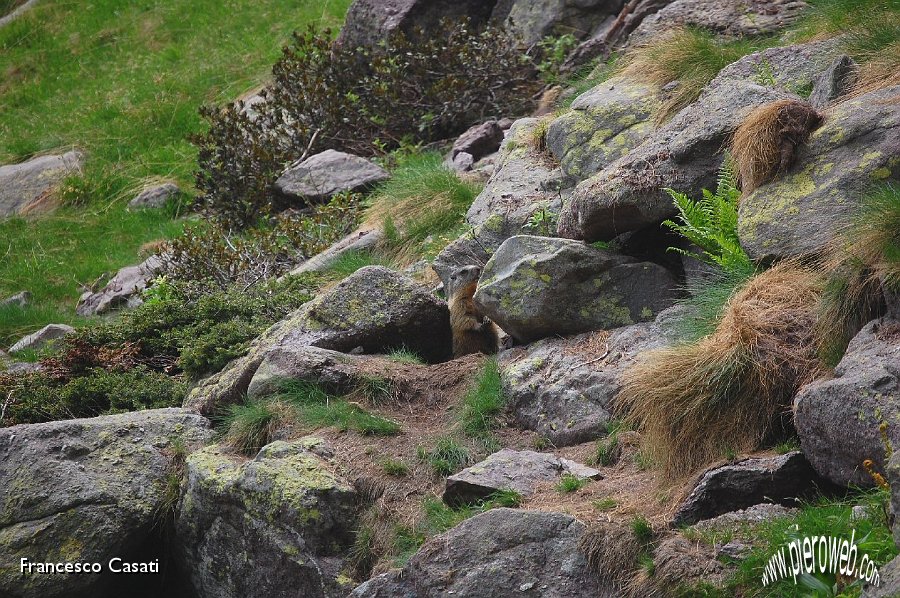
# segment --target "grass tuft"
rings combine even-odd
[[[391,350],[386,356],[391,360],[400,363],[412,365],[424,365],[426,362],[419,354],[405,347],[401,347],[396,349]]]
[[[397,477],[404,477],[409,474],[409,466],[400,459],[386,458],[379,462],[385,474]]]
[[[290,406],[285,403],[268,400],[255,400],[240,404],[230,405],[220,424],[226,429],[223,439],[223,444],[244,455],[252,456],[272,441],[278,431],[290,417]]]
[[[341,280],[353,274],[357,271],[365,267],[376,265],[390,268],[394,268],[393,261],[379,253],[365,250],[351,250],[343,253],[323,272],[328,279]]]
[[[823,370],[815,348],[812,330],[816,321],[816,307],[823,285],[820,275],[813,270],[790,263],[783,263],[752,278],[729,302],[715,331],[694,343],[650,352],[624,375],[622,390],[617,398],[617,409],[642,434],[642,453],[662,467],[665,478],[673,480],[720,458],[724,451],[723,438],[734,452],[748,452],[757,448],[777,431],[797,389]]]
[[[569,493],[578,491],[589,483],[589,479],[580,478],[572,474],[563,474],[556,486],[557,491],[561,493]]]
[[[487,435],[499,426],[499,419],[505,405],[505,398],[503,394],[499,370],[496,358],[489,358],[476,379],[475,386],[467,392],[463,400],[463,405],[461,417],[463,430],[468,437],[481,437]]]
[[[428,464],[436,475],[445,477],[453,474],[467,466],[471,461],[471,456],[468,450],[451,437],[446,436],[437,439],[433,448],[429,449],[419,446],[418,453],[419,459]]]

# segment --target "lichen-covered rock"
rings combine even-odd
[[[287,169],[274,183],[274,188],[285,198],[294,203],[325,201],[338,193],[362,191],[370,189],[377,184],[386,180],[391,176],[383,168],[364,158],[334,150],[327,150],[310,157],[298,164]]]
[[[876,470],[883,471],[886,449],[883,438],[887,438],[894,447],[900,447],[900,322],[886,319],[869,322],[851,342],[843,358],[835,369],[834,378],[809,383],[799,391],[794,401],[794,420],[804,453],[818,472],[836,484],[872,486],[873,481],[862,466],[864,460],[871,459]]]
[[[845,54],[835,58],[829,67],[818,76],[814,83],[813,89],[808,101],[816,110],[823,110],[834,101],[848,93],[856,82],[858,78],[859,65],[850,57]]]
[[[228,454],[216,445],[191,454],[186,463],[186,488],[176,516],[176,540],[177,554],[199,598],[268,598],[274,596],[300,596],[315,598],[345,596],[348,590],[340,587],[338,580],[342,562],[340,556],[352,543],[356,512],[357,493],[345,482],[330,472],[320,455],[327,453],[320,440],[308,437],[294,442],[276,441],[264,447],[254,459],[249,461]]]
[[[799,150],[793,168],[770,183],[761,186],[740,201],[738,232],[742,245],[753,259],[792,257],[819,253],[850,222],[862,199],[873,184],[900,180],[900,111],[896,108],[900,97],[900,86],[894,86],[857,97],[839,104],[828,113],[824,123]]]
[[[561,170],[550,161],[548,157],[535,149],[534,136],[540,134],[540,120],[535,118],[515,120],[502,146],[493,172],[481,193],[476,198],[467,213],[466,221],[473,229],[447,246],[434,260],[433,268],[446,285],[450,274],[460,267],[475,264],[484,264],[506,239],[516,234],[554,234],[556,218],[564,196],[565,178]]]
[[[232,362],[220,372],[202,381],[190,392],[184,407],[206,414],[214,408],[238,401],[247,390],[254,375],[268,352],[285,348],[318,347],[347,353],[361,346],[363,353],[384,353],[396,348],[404,347],[417,353],[429,362],[444,361],[451,356],[452,335],[449,322],[449,312],[445,303],[405,276],[380,266],[371,266],[360,269],[333,288],[321,294],[272,327],[252,343],[247,355]]]
[[[493,598],[516,598],[532,595],[548,598],[612,598],[620,594],[591,568],[577,545],[586,527],[573,517],[559,513],[528,511],[502,508],[491,510],[466,521],[447,532],[426,542],[402,570],[382,574],[356,588],[350,596],[354,598],[428,598],[489,596]]]
[[[885,468],[885,478],[891,489],[891,506],[890,511],[894,516],[894,522],[892,528],[893,535],[896,545],[900,548],[900,521],[897,520],[897,514],[900,514],[900,451],[895,451],[890,458]]]
[[[579,38],[583,38],[605,23],[612,22],[625,3],[623,0],[499,0],[494,10],[493,19],[498,22],[502,22],[521,37],[526,44],[531,45],[539,42],[548,36],[571,34]]]
[[[782,29],[796,20],[808,5],[801,0],[755,0],[751,2],[721,2],[721,0],[676,0],[644,19],[628,39],[628,46],[641,45],[651,41],[662,33],[680,27],[691,26],[713,31],[725,35],[738,37],[769,34]]]
[[[314,382],[328,391],[338,395],[347,393],[364,379],[360,367],[362,357],[311,346],[276,346],[266,352],[259,366],[253,375],[247,389],[247,397],[252,398],[262,397],[278,391],[277,384],[284,379],[302,380]]]
[[[27,350],[37,350],[54,341],[56,341],[75,331],[74,327],[64,324],[49,324],[41,329],[33,333],[22,338],[9,348],[10,353]]]
[[[128,563],[155,546],[147,546],[166,498],[166,477],[170,469],[175,442],[189,447],[208,440],[212,434],[207,420],[179,409],[163,409],[84,419],[16,426],[0,429],[0,595],[22,598],[47,598],[98,595],[125,580],[107,570],[108,561],[115,556]],[[104,574],[42,574],[20,575],[19,568],[22,557],[32,562],[98,562],[103,566]],[[162,581],[148,575],[147,585]]]
[[[772,502],[793,505],[800,499],[812,497],[822,488],[821,480],[801,451],[794,451],[786,454],[770,457],[750,458],[731,464],[711,468],[702,474],[690,494],[677,509],[673,517],[672,526],[689,525],[733,511],[746,508],[762,502]]]
[[[502,449],[476,464],[448,477],[442,501],[452,506],[471,504],[486,498],[499,491],[512,490],[523,496],[531,496],[539,484],[556,481],[561,475],[568,474],[584,480],[594,480],[603,478],[601,472],[597,470],[564,458],[557,457],[551,454],[525,450],[521,451]]]
[[[620,377],[642,352],[667,345],[667,333],[658,322],[631,325],[615,329],[609,335],[590,333],[568,338],[547,338],[523,347],[502,352],[499,357],[499,368],[504,394],[508,399],[508,409],[519,427],[536,431],[557,447],[579,444],[603,436],[611,419],[612,401],[621,389]],[[659,315],[661,319],[670,309]]]
[[[810,85],[813,79],[829,64],[836,54],[834,40],[819,42],[771,49],[749,55],[727,67],[706,87],[697,101],[680,112],[668,123],[653,133],[647,141],[594,176],[579,183],[560,215],[558,232],[561,236],[589,241],[608,240],[622,233],[654,225],[677,214],[671,198],[664,188],[672,188],[698,198],[704,188],[713,189],[722,163],[721,150],[729,135],[752,109],[760,105],[791,97],[799,90]]]
[[[152,256],[139,265],[124,267],[98,292],[87,291],[81,296],[76,307],[76,314],[83,316],[101,315],[119,307],[135,307],[143,303],[142,294],[162,267],[162,262],[158,256]]]
[[[593,330],[615,328],[653,319],[659,312],[673,304],[678,294],[676,278],[663,267],[649,262],[643,262],[602,249],[597,249],[576,241],[532,236],[516,236],[505,241],[486,265],[474,299],[480,310],[519,342],[528,342],[549,336],[576,334]]]
[[[83,159],[82,155],[76,151],[71,151],[61,155],[41,156],[19,164],[0,166],[0,218],[20,214],[35,208],[40,201],[68,176],[78,172],[81,167]]]
[[[554,120],[549,126],[547,133],[547,147],[559,163],[564,173],[577,181],[583,180],[595,174],[642,143],[654,130],[654,114],[660,105],[658,94],[648,85],[633,82],[617,76],[580,95],[573,103],[570,110]]]

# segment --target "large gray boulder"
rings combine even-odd
[[[502,22],[528,45],[535,44],[548,36],[571,34],[578,39],[582,39],[604,25],[613,22],[625,3],[624,0],[499,0],[493,16],[495,21]]]
[[[83,316],[102,315],[114,309],[122,307],[135,307],[143,302],[142,293],[146,289],[162,267],[162,262],[158,256],[152,256],[140,264],[122,268],[107,284],[103,289],[97,292],[86,291],[80,298],[76,307],[76,314]]]
[[[680,504],[673,517],[672,526],[691,525],[729,512],[747,508],[763,502],[771,502],[794,506],[798,499],[813,497],[821,488],[821,480],[801,451],[794,451],[783,455],[745,459],[735,463],[711,468],[702,474],[688,497]]]
[[[615,328],[653,319],[659,312],[673,304],[678,295],[676,278],[660,265],[640,261],[603,249],[597,249],[577,241],[524,235],[511,238],[504,242],[485,267],[474,300],[482,312],[518,341],[527,342],[550,336],[576,334],[594,330]]]
[[[468,18],[474,27],[486,24],[490,18],[497,0],[462,0],[451,2],[445,2],[441,0],[355,0],[349,9],[337,40],[339,44],[352,47],[374,48],[393,34],[402,33],[408,36],[420,30],[427,35],[439,35],[446,30],[442,26],[442,19],[457,22],[464,18]]]
[[[166,487],[176,443],[187,447],[210,440],[212,434],[207,420],[179,409],[164,409],[93,418],[16,426],[0,429],[0,564],[0,595],[22,598],[67,598],[73,596],[123,595],[111,590],[124,579],[109,572],[108,561],[117,556],[127,563],[156,550],[152,558],[161,558],[160,547],[150,545],[155,527],[165,516]],[[19,568],[22,557],[32,562],[99,562],[103,567],[103,574],[42,574],[20,575]],[[156,583],[155,576],[148,576],[146,584]]]
[[[293,203],[302,202],[322,202],[339,193],[362,191],[370,189],[379,183],[386,180],[391,176],[384,169],[367,159],[334,150],[326,150],[290,167],[275,181],[274,186],[278,193]]]
[[[600,471],[552,454],[523,450],[502,449],[476,464],[448,477],[442,501],[452,506],[471,504],[484,499],[497,492],[505,490],[512,490],[526,497],[532,495],[539,484],[557,481],[562,475],[571,475],[583,480],[594,480],[603,478]]]
[[[741,243],[752,259],[765,259],[817,254],[823,251],[838,233],[849,224],[860,205],[861,200],[876,182],[900,181],[900,113],[896,106],[900,98],[900,86],[894,86],[847,100],[837,105],[827,114],[825,122],[799,150],[792,170],[741,199],[738,230]]]
[[[497,151],[505,137],[505,131],[497,120],[489,120],[483,123],[473,126],[457,138],[452,147],[449,157],[451,161],[460,153],[466,153],[470,155],[473,161],[477,161],[484,157]]]
[[[80,171],[83,159],[81,154],[76,151],[70,151],[64,154],[41,156],[19,164],[0,166],[0,218],[23,213],[33,208],[67,177]]]
[[[578,543],[586,527],[573,517],[559,513],[526,511],[502,508],[491,510],[470,519],[447,532],[426,542],[402,570],[381,574],[358,587],[349,595],[354,598],[428,598],[490,596],[494,598],[516,598],[531,595],[547,598],[609,598],[620,595],[589,567]]]
[[[506,239],[517,234],[555,234],[556,220],[565,192],[566,180],[562,172],[545,153],[538,151],[534,139],[541,134],[542,123],[536,117],[516,120],[508,132],[490,178],[467,212],[466,220],[471,230],[447,246],[433,261],[434,270],[446,285],[452,272],[461,267],[474,264],[484,264]],[[532,229],[534,215],[544,217],[539,225]]]
[[[128,204],[128,210],[151,209],[160,209],[165,207],[168,201],[177,197],[182,192],[175,183],[164,183],[157,185],[149,186],[136,195]]]
[[[673,310],[665,310],[656,321],[618,328],[607,334],[589,333],[568,338],[547,338],[523,347],[502,352],[499,357],[499,368],[504,394],[508,399],[508,409],[519,427],[536,431],[557,447],[579,444],[603,436],[612,416],[612,403],[621,388],[620,376],[646,351],[668,345],[667,333],[659,322]]]
[[[191,454],[186,463],[186,488],[176,516],[176,546],[178,557],[189,578],[198,598],[263,598],[297,596],[316,598],[345,596],[348,590],[340,587],[338,580],[343,562],[339,555],[352,545],[358,497],[351,486],[332,473],[320,455],[327,453],[320,440],[308,437],[294,442],[276,441],[266,446],[250,461],[227,454],[216,445]]]
[[[900,594],[900,557],[896,557],[879,568],[879,582],[877,586],[871,585],[866,585],[861,594],[861,598],[897,598]]]
[[[41,329],[33,333],[22,338],[9,348],[10,353],[27,350],[37,350],[74,332],[74,328],[65,324],[49,324]]]
[[[794,404],[794,420],[804,453],[818,472],[836,484],[872,486],[873,481],[863,467],[863,461],[871,459],[876,470],[884,471],[886,450],[884,437],[895,447],[900,447],[900,322],[886,319],[869,322],[851,342],[843,358],[835,369],[833,378],[816,381],[803,387],[797,394]]]
[[[363,353],[384,353],[396,348],[404,347],[417,353],[429,362],[443,361],[451,357],[452,336],[446,304],[407,277],[380,266],[371,266],[361,269],[333,288],[323,293],[268,330],[253,342],[247,355],[232,362],[220,372],[200,382],[186,400],[185,407],[206,414],[216,407],[238,401],[247,391],[252,379],[269,352],[311,346],[347,353],[361,347]]]
[[[573,103],[570,110],[554,120],[549,126],[547,133],[547,147],[559,163],[564,173],[576,181],[581,181],[593,175],[634,149],[646,140],[654,130],[654,113],[660,107],[659,94],[648,85],[633,82],[621,77],[615,77],[580,95]]]
[[[738,37],[770,34],[782,29],[796,20],[808,5],[801,0],[755,0],[751,2],[721,2],[721,0],[676,0],[644,19],[628,38],[628,45],[633,47],[647,43],[666,31],[681,27],[690,26],[706,29],[723,35]]]
[[[680,112],[668,123],[653,133],[647,141],[594,176],[580,183],[560,215],[558,232],[561,236],[589,241],[608,240],[622,233],[656,225],[678,213],[665,188],[672,188],[698,198],[704,189],[714,189],[723,158],[720,151],[729,136],[753,108],[781,99],[794,98],[797,90],[809,85],[818,74],[827,67],[836,54],[834,40],[819,42],[771,49],[749,55],[727,67],[706,87],[697,101]]]

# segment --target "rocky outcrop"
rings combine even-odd
[[[851,342],[843,358],[835,369],[833,378],[813,382],[799,390],[794,403],[794,419],[803,450],[818,473],[837,484],[870,486],[874,483],[863,467],[863,460],[872,459],[876,470],[884,471],[886,449],[884,439],[900,448],[900,321],[880,320],[868,323]]]
[[[67,177],[80,171],[83,159],[78,151],[71,151],[61,155],[41,156],[19,164],[0,166],[0,218],[24,213],[37,208],[38,204],[48,196],[58,184]]]
[[[369,266],[358,271],[327,292],[323,293],[268,330],[253,342],[247,355],[232,362],[222,371],[200,382],[187,398],[185,407],[207,414],[216,406],[222,406],[238,401],[247,390],[258,368],[270,351],[310,346],[346,352],[361,348],[363,353],[383,353],[403,346],[433,363],[450,358],[452,338],[446,304],[405,276],[379,266]]]
[[[578,39],[583,39],[598,29],[614,21],[625,3],[625,0],[499,0],[492,19],[498,22],[503,22],[507,27],[520,36],[527,45],[535,44],[548,36],[566,34],[572,34]]]
[[[835,59],[829,67],[818,76],[814,83],[813,89],[808,101],[812,107],[818,110],[823,110],[836,100],[849,93],[858,78],[858,72],[859,66],[853,59],[846,55],[841,55]]]
[[[189,447],[211,438],[208,420],[176,408],[83,419],[0,428],[0,563],[0,595],[41,598],[99,595],[123,579],[108,572],[107,563],[116,556],[126,563],[145,552],[166,501],[166,481],[176,444]],[[97,562],[103,564],[104,574],[43,574],[19,575],[19,564],[22,557],[34,562]],[[146,584],[157,583],[153,576],[147,576]]]
[[[30,291],[22,291],[0,301],[0,307],[4,307],[14,305],[20,308],[25,308],[30,302],[32,297]]]
[[[508,399],[508,409],[519,427],[536,431],[557,447],[577,444],[604,436],[611,417],[613,400],[621,388],[620,377],[643,352],[667,345],[667,333],[660,323],[652,322],[618,328],[609,333],[591,333],[563,339],[547,338],[524,347],[502,352],[499,357],[499,368],[504,394]],[[672,310],[667,310],[658,317],[659,322]]]
[[[502,449],[476,464],[448,477],[443,495],[444,502],[452,506],[471,504],[484,499],[499,491],[512,490],[526,497],[532,495],[539,484],[554,482],[562,476],[568,474],[584,480],[594,480],[603,478],[601,472],[597,470],[564,458],[560,458],[551,454],[525,450],[519,451],[508,449]]]
[[[297,596],[316,598],[345,596],[348,590],[340,587],[341,555],[352,543],[358,497],[352,487],[329,471],[321,455],[328,455],[328,449],[317,439],[308,437],[294,442],[276,441],[264,447],[254,459],[247,461],[229,455],[216,445],[191,454],[186,463],[186,488],[176,517],[176,541],[179,558],[189,577],[198,598]]]
[[[861,598],[897,598],[900,594],[900,557],[896,557],[883,566],[879,567],[879,582],[878,586],[870,585],[865,586],[861,594]]]
[[[383,168],[366,159],[334,150],[326,150],[288,168],[274,183],[275,190],[291,204],[302,204],[308,202],[322,202],[339,193],[362,191],[370,189],[379,183],[387,180],[390,176]]]
[[[606,584],[588,565],[577,545],[586,527],[569,515],[501,508],[473,517],[447,532],[426,542],[402,570],[382,574],[356,588],[350,596],[354,598],[435,598],[447,596],[490,596],[496,598],[508,598],[537,595],[547,598],[611,598],[618,595],[612,586]]]
[[[470,155],[473,161],[477,161],[484,157],[497,151],[504,139],[505,133],[498,120],[490,120],[472,127],[462,134],[453,144],[449,157],[451,161],[460,153],[466,153]]]
[[[175,183],[164,183],[164,184],[147,187],[143,190],[130,201],[127,206],[129,210],[150,209],[159,209],[164,208],[169,201],[177,197],[182,192]]]
[[[795,451],[782,455],[770,457],[750,458],[732,464],[715,467],[702,474],[691,493],[679,506],[673,517],[672,526],[689,525],[736,510],[743,509],[764,502],[773,502],[794,506],[798,499],[811,497],[821,489],[820,479],[801,451]]]
[[[33,333],[22,338],[9,348],[10,353],[27,350],[37,350],[42,348],[49,343],[58,340],[75,331],[73,327],[63,324],[49,324],[41,329]]]
[[[751,2],[722,2],[718,0],[677,0],[644,19],[628,39],[628,45],[633,47],[647,43],[659,35],[676,28],[690,26],[709,30],[723,35],[738,37],[770,34],[782,29],[797,20],[807,5],[803,0],[755,0]]]
[[[556,218],[562,202],[565,178],[561,170],[550,161],[548,156],[536,149],[535,137],[541,135],[541,122],[535,118],[519,119],[512,125],[503,144],[492,175],[467,212],[466,220],[472,230],[447,246],[433,262],[433,268],[446,286],[450,274],[455,270],[466,265],[486,263],[503,241],[516,234],[554,234]]]
[[[474,299],[480,310],[516,340],[527,342],[554,335],[571,335],[594,330],[614,328],[652,319],[662,310],[672,305],[677,295],[677,281],[664,267],[652,263],[643,262],[602,249],[597,249],[576,241],[532,236],[516,236],[505,241],[486,265]]]
[[[252,399],[269,395],[279,390],[276,384],[286,379],[310,381],[336,395],[346,394],[363,380],[360,361],[362,357],[311,346],[277,346],[266,352],[259,366],[254,373],[247,388],[247,396]]]
[[[103,289],[98,292],[87,291],[81,296],[76,307],[76,314],[83,316],[102,315],[116,308],[125,307],[133,308],[143,303],[142,293],[146,289],[162,267],[162,262],[158,256],[152,256],[139,265],[124,267],[111,279]]]
[[[353,232],[335,243],[325,250],[317,254],[290,271],[289,275],[297,275],[309,272],[316,272],[326,270],[340,259],[342,255],[351,252],[364,252],[373,250],[383,238],[383,233],[376,229],[364,229]]]
[[[677,213],[671,198],[664,189],[668,187],[698,198],[704,188],[713,189],[722,163],[721,150],[728,137],[750,111],[757,106],[790,97],[799,89],[808,85],[831,61],[836,53],[834,40],[766,50],[747,56],[727,67],[706,87],[697,101],[680,112],[668,123],[653,133],[647,141],[594,176],[579,184],[560,215],[558,232],[561,236],[589,241],[608,240],[622,233],[656,225]]]
[[[875,183],[900,180],[900,111],[896,108],[900,97],[900,86],[894,86],[857,97],[839,104],[826,117],[825,123],[811,135],[807,143],[799,149],[794,166],[790,171],[741,199],[738,230],[742,245],[753,260],[817,254],[823,251],[836,234],[847,226],[860,206],[860,201]]]
[[[570,110],[554,120],[547,129],[547,147],[559,163],[563,172],[575,181],[581,181],[593,175],[634,149],[646,140],[654,130],[654,114],[660,105],[658,93],[649,86],[617,77],[605,82],[584,93],[574,100]]]

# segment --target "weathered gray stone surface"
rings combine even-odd
[[[829,64],[836,54],[834,40],[772,49],[749,55],[727,67],[706,87],[697,101],[680,112],[669,122],[651,135],[647,141],[594,176],[580,183],[560,214],[558,233],[562,236],[589,241],[608,240],[623,233],[654,225],[677,214],[671,198],[663,189],[669,187],[698,198],[704,188],[713,189],[722,163],[721,149],[728,137],[750,111],[757,106],[790,97],[813,80]]]
[[[169,200],[178,196],[181,192],[178,186],[173,183],[164,183],[164,184],[152,186],[144,189],[128,203],[128,210],[147,209],[160,209],[164,207]]]
[[[834,236],[850,223],[862,200],[873,184],[900,181],[900,111],[896,108],[900,97],[900,86],[894,86],[857,97],[839,104],[827,114],[825,122],[798,151],[794,166],[790,171],[741,199],[738,230],[742,245],[753,260],[816,254],[824,250]]]
[[[455,506],[474,503],[502,490],[513,490],[524,496],[532,495],[539,484],[556,481],[560,476],[567,474],[575,476],[580,479],[592,480],[601,479],[602,475],[600,471],[551,454],[525,450],[503,449],[490,455],[482,461],[447,478],[443,499],[448,505]]]
[[[357,504],[356,493],[350,485],[332,473],[321,456],[326,450],[318,439],[308,437],[294,442],[276,441],[263,448],[250,462],[225,453],[216,445],[191,454],[186,463],[186,489],[176,517],[177,554],[199,598],[269,598],[275,596],[301,596],[314,598],[346,596],[349,588],[341,588],[337,580],[343,563],[340,555],[352,544]]]
[[[554,335],[570,335],[594,330],[614,328],[652,319],[661,311],[673,304],[678,295],[676,278],[663,267],[649,262],[641,262],[608,250],[597,249],[576,241],[532,236],[516,236],[505,241],[486,265],[474,298],[481,311],[519,342],[527,342]]]
[[[122,268],[107,284],[103,289],[98,292],[87,291],[81,296],[76,307],[76,314],[83,316],[101,315],[117,308],[126,307],[135,307],[143,303],[142,294],[163,266],[159,257],[152,256],[140,264]]]
[[[660,105],[658,93],[650,86],[630,81],[621,77],[615,77],[580,95],[573,103],[570,110],[551,122],[547,132],[547,147],[559,163],[564,173],[576,181],[581,181],[595,174],[645,141],[654,130],[654,114]]]
[[[654,14],[645,18],[628,39],[628,46],[635,46],[645,44],[666,31],[685,26],[692,26],[714,31],[721,34],[736,37],[769,34],[782,29],[796,20],[807,6],[805,2],[798,0],[763,0],[722,2],[718,0],[676,0]]]
[[[15,305],[21,308],[25,307],[30,303],[31,297],[31,293],[28,291],[22,291],[20,292],[8,297],[0,302],[0,307]]]
[[[173,443],[179,440],[189,448],[212,438],[208,420],[179,409],[161,409],[94,418],[15,426],[0,430],[0,595],[24,598],[48,598],[97,595],[117,581],[109,575],[19,575],[19,562],[23,557],[35,562],[100,562],[105,566],[113,556],[128,562],[138,555],[150,538],[166,496],[166,477],[170,468]]]
[[[564,196],[565,178],[561,170],[550,162],[547,156],[534,149],[533,136],[540,125],[538,118],[519,119],[512,125],[502,146],[494,170],[484,188],[467,212],[466,219],[472,230],[451,243],[433,261],[434,269],[446,286],[450,273],[463,266],[484,264],[506,239],[516,234],[555,234],[557,216]],[[536,214],[544,216],[543,222],[534,229],[528,221]]]
[[[27,210],[68,176],[80,170],[83,158],[77,151],[71,151],[61,155],[41,156],[19,164],[0,166],[0,218],[15,215]]]
[[[504,130],[496,120],[490,120],[481,124],[473,126],[457,138],[452,147],[450,154],[450,160],[455,159],[459,153],[468,153],[472,158],[473,162],[497,151],[500,147],[505,135]]]
[[[405,276],[380,266],[370,266],[361,269],[330,290],[320,295],[271,328],[253,342],[247,355],[234,361],[220,372],[200,382],[186,400],[185,407],[207,414],[214,408],[238,401],[247,390],[254,375],[269,351],[310,346],[345,352],[361,347],[363,353],[383,353],[395,348],[406,347],[432,363],[450,358],[452,338],[446,304]]]
[[[26,350],[38,350],[51,342],[62,338],[76,330],[72,327],[64,324],[48,324],[43,328],[33,333],[22,338],[9,348],[10,353]]]
[[[313,381],[330,392],[340,395],[348,392],[363,379],[360,369],[360,357],[348,354],[312,346],[277,346],[266,352],[259,366],[253,375],[247,389],[247,397],[252,398],[262,397],[278,391],[277,383],[286,379]]]
[[[900,557],[896,557],[888,563],[878,568],[880,578],[878,587],[867,585],[863,590],[861,594],[861,598],[897,598],[900,594]]]
[[[335,263],[343,254],[350,252],[363,252],[373,250],[383,237],[383,233],[379,230],[359,230],[348,235],[322,252],[310,258],[292,270],[288,275],[297,275],[308,272],[315,272],[325,270]]]
[[[504,394],[508,399],[508,409],[519,427],[536,431],[558,447],[578,444],[604,436],[611,417],[613,400],[621,388],[620,377],[643,352],[664,346],[668,343],[666,332],[660,324],[653,322],[617,328],[605,340],[593,332],[568,338],[547,338],[522,347],[502,352],[499,357],[499,367]],[[660,314],[660,319],[670,310]]]
[[[834,59],[831,65],[816,78],[813,89],[808,101],[816,110],[823,110],[831,103],[850,91],[857,79],[859,65],[853,59],[846,55],[842,55]]]
[[[789,517],[799,513],[799,509],[771,503],[760,503],[747,508],[729,512],[715,517],[697,522],[693,527],[701,531],[712,531],[735,530],[748,524],[752,526],[775,519]]]
[[[585,529],[584,524],[565,514],[500,508],[481,514],[428,541],[401,571],[382,574],[356,588],[350,596],[354,598],[436,598],[450,596],[490,596],[494,598],[510,598],[533,595],[545,598],[610,598],[620,595],[589,567],[577,544]]]
[[[383,168],[364,158],[333,150],[327,150],[308,158],[299,164],[290,167],[276,180],[274,187],[284,197],[295,202],[319,202],[324,201],[339,193],[361,191],[369,189],[375,185],[388,179],[390,175]]]
[[[900,322],[892,320],[877,320],[866,325],[851,342],[843,358],[835,369],[833,378],[816,381],[803,387],[794,400],[794,419],[803,450],[819,474],[839,485],[852,484],[870,486],[874,483],[862,466],[863,460],[872,459],[876,470],[883,471],[885,464],[885,450],[880,426],[885,425],[884,433],[894,447],[900,447]]]
[[[582,39],[606,23],[611,22],[625,4],[624,0],[499,0],[492,19],[498,22],[502,20],[511,30],[519,34],[527,45],[534,44],[551,35],[572,34],[578,39]]]
[[[796,500],[812,496],[819,490],[821,480],[801,451],[794,451],[783,455],[745,459],[736,463],[712,468],[701,475],[694,489],[678,508],[673,517],[672,526],[689,525],[736,510],[743,509],[764,502],[773,502],[795,505]]]

